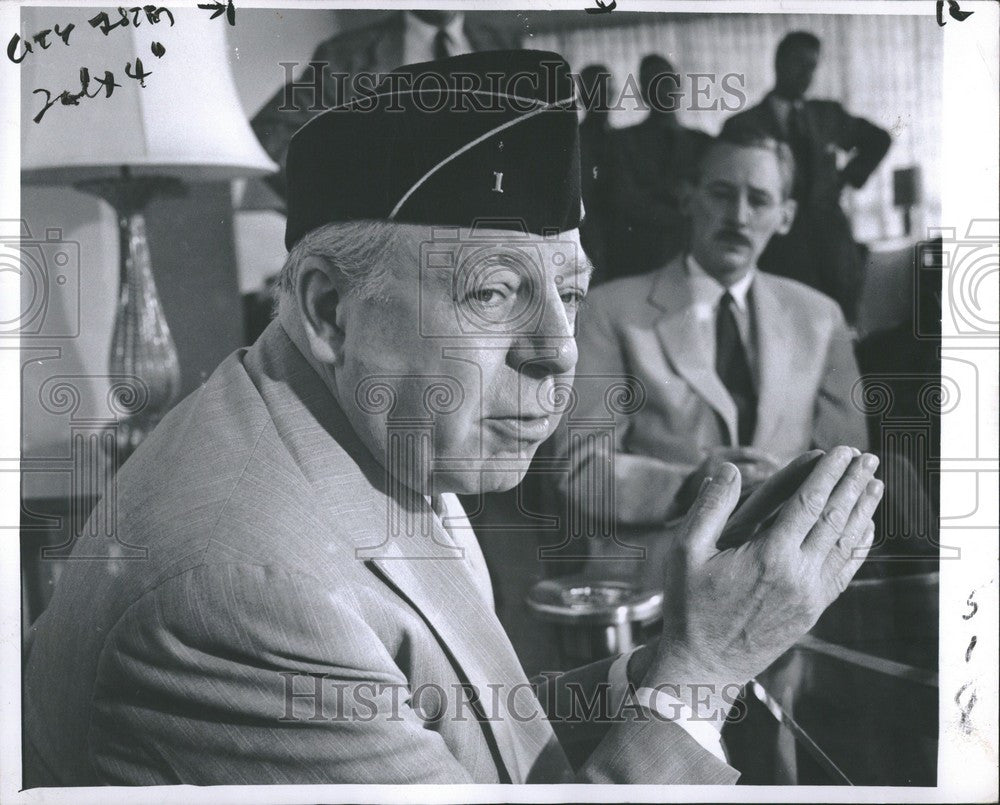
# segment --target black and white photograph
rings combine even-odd
[[[992,0],[413,2],[190,0],[132,7],[20,0],[0,5],[2,158],[0,228],[0,360],[3,368],[0,800],[6,803],[289,802],[991,802],[997,799],[1000,350],[1000,6]]]

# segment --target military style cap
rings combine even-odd
[[[580,162],[574,81],[565,60],[555,53],[526,50],[482,52],[400,67],[348,103],[320,114],[297,131],[290,143],[287,156],[288,208],[285,243],[288,250],[310,230],[332,222],[372,219],[424,224],[468,226],[489,221],[490,227],[546,234],[577,228],[581,219]]]

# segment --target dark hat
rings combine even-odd
[[[299,129],[290,141],[287,158],[287,220],[285,242],[288,249],[312,229],[333,222],[366,219],[471,227],[476,224],[546,234],[577,228],[581,218],[580,163],[574,82],[565,59],[554,53],[524,50],[475,53],[398,68],[348,103],[320,114]]]

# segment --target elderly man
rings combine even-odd
[[[696,185],[683,203],[689,227],[689,249],[657,271],[594,288],[579,322],[576,404],[561,431],[572,434],[576,423],[605,422],[613,438],[592,440],[595,449],[575,450],[563,434],[549,445],[566,457],[572,467],[563,484],[564,497],[613,514],[622,532],[656,527],[685,511],[705,477],[716,475],[719,465],[727,460],[740,466],[745,487],[760,483],[802,451],[846,444],[865,450],[867,443],[865,418],[850,399],[859,375],[851,340],[839,308],[832,300],[798,282],[757,271],[756,261],[773,236],[790,230],[796,206],[790,195],[794,163],[787,144],[758,135],[735,133],[712,142],[698,162]],[[616,412],[608,407],[607,390],[620,380],[632,386],[642,403]],[[612,466],[614,509],[603,500],[582,499],[582,492]]]
[[[535,696],[492,609],[488,574],[454,493],[507,489],[518,482],[559,417],[547,405],[556,382],[571,379],[578,352],[571,333],[577,308],[587,289],[588,265],[578,255],[580,211],[578,133],[569,66],[555,54],[517,51],[463,56],[402,70],[376,94],[310,121],[290,143],[289,214],[279,316],[252,348],[233,354],[202,387],[172,412],[120,471],[118,520],[99,524],[121,542],[148,549],[145,561],[70,562],[50,607],[34,629],[25,677],[26,785],[283,783],[732,782],[737,775],[723,760],[716,731],[733,699],[728,686],[749,680],[801,635],[850,580],[871,544],[871,513],[881,493],[868,458],[844,448],[831,452],[797,480],[798,493],[773,485],[750,507],[759,515],[790,494],[786,507],[742,548],[720,552],[714,546],[739,494],[738,471],[726,464],[703,491],[676,548],[687,561],[670,563],[665,632],[656,644],[569,675],[585,690],[605,690],[613,701],[611,716],[566,716],[565,686],[551,677]],[[571,765],[554,728],[594,732],[594,750]]]

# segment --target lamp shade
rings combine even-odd
[[[227,56],[225,17],[210,19],[210,14],[198,8],[173,9],[173,27],[164,13],[156,25],[140,13],[138,26],[118,27],[105,34],[87,22],[101,10],[67,6],[22,9],[22,38],[29,40],[37,31],[72,22],[75,26],[68,46],[55,37],[44,51],[37,47],[22,60],[22,179],[29,183],[66,184],[117,177],[125,165],[133,177],[171,177],[187,181],[212,181],[267,174],[277,169],[253,134],[236,91]],[[89,95],[73,106],[55,102],[37,123],[32,120],[44,106],[48,96],[33,91],[45,88],[54,100],[61,92],[80,93],[80,67],[90,71]],[[126,74],[125,65],[133,68],[138,57],[147,73],[144,86]],[[108,98],[100,83],[109,69],[118,85]],[[154,54],[154,41],[165,49],[160,58]]]

